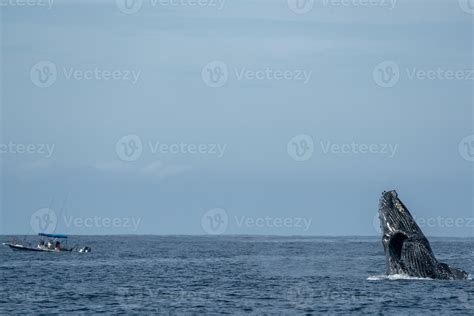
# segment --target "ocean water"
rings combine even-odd
[[[92,253],[41,253],[13,251],[7,247],[0,247],[0,314],[23,313],[31,314],[68,313],[145,314],[155,313],[178,314],[244,314],[346,314],[350,313],[430,315],[472,315],[474,310],[474,281],[444,281],[408,278],[403,276],[384,277],[385,263],[382,245],[377,237],[343,237],[333,238],[313,237],[199,236],[97,236],[70,237],[69,245],[88,245],[92,247]],[[431,238],[430,242],[438,260],[462,268],[470,273],[474,272],[474,239],[445,239]],[[8,242],[12,237],[0,236],[1,242]]]

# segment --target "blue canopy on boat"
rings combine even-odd
[[[65,235],[59,234],[50,234],[40,233],[37,235],[51,238],[69,238]]]

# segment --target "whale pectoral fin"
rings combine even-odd
[[[463,280],[468,278],[468,274],[464,271],[460,269],[452,267],[444,263],[439,263],[438,267],[440,276],[441,276],[445,279]]]
[[[468,279],[468,273],[458,268],[449,267],[452,274],[452,278],[456,280],[463,280]]]
[[[424,242],[417,240],[406,240],[403,244],[401,255],[401,261],[408,275],[418,277],[431,278],[435,278],[437,269],[438,263],[431,251],[425,244]]]

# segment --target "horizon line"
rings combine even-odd
[[[91,237],[99,236],[97,237],[118,236],[126,237],[131,236],[147,236],[170,237],[289,237],[287,238],[295,237],[299,237],[308,238],[312,237],[323,238],[341,238],[345,237],[372,238],[382,238],[378,235],[283,235],[267,234],[269,235],[261,234],[218,234],[214,235],[210,234],[160,234],[148,233],[146,234],[63,234],[68,236]],[[431,235],[426,237],[435,238],[474,238],[474,236],[449,236]],[[4,237],[19,236],[38,236],[38,234],[3,234],[3,232],[0,236]]]

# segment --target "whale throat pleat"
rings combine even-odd
[[[403,244],[402,253],[402,260],[403,265],[409,274],[421,277],[432,277],[435,275],[437,267],[437,262],[432,252],[426,246],[423,242],[417,241],[407,241]]]

